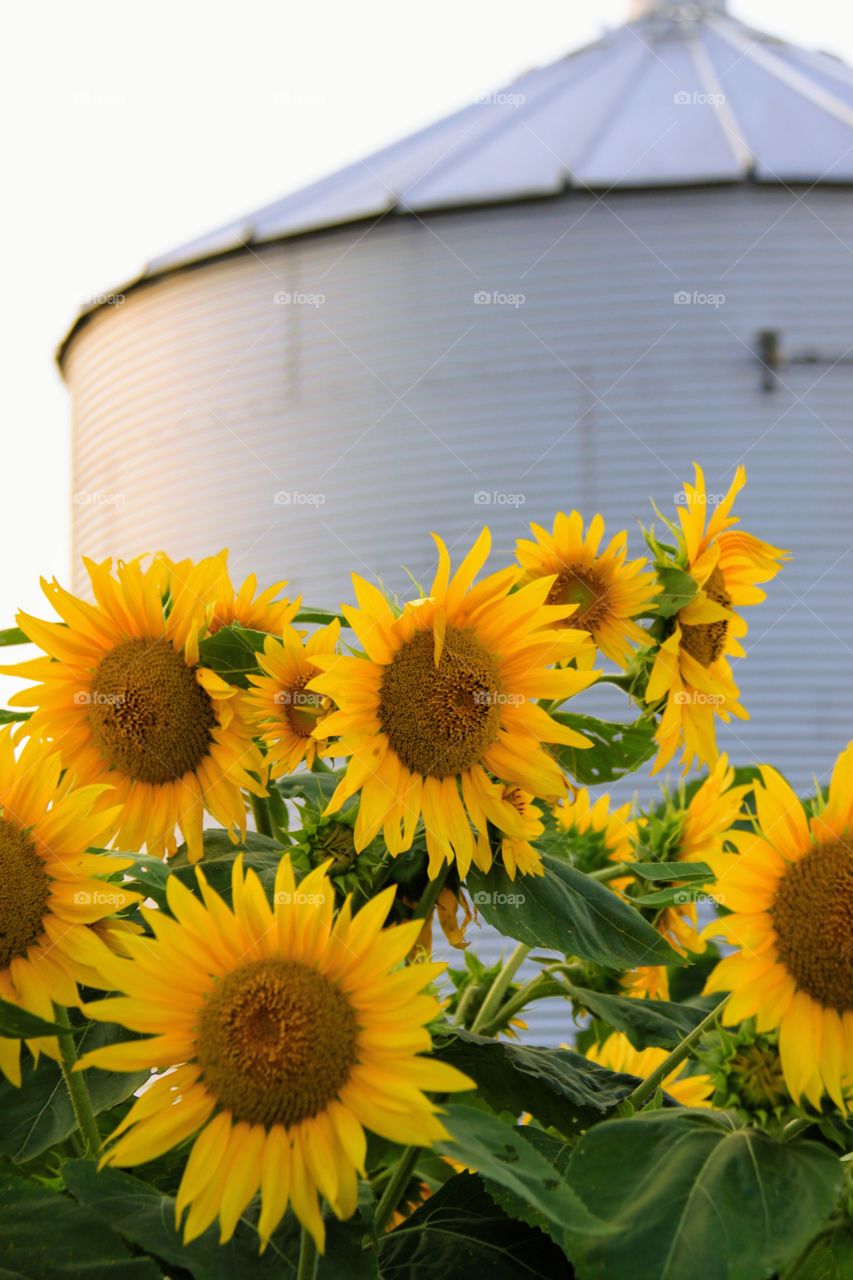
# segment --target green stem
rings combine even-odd
[[[637,1110],[654,1094],[665,1078],[687,1058],[691,1050],[699,1041],[704,1034],[714,1026],[722,1009],[730,998],[731,993],[723,998],[707,1015],[643,1081],[624,1101],[622,1105],[629,1104],[633,1110]]]
[[[307,1229],[303,1227],[301,1233],[300,1252],[296,1280],[312,1280],[316,1277],[318,1264],[318,1254],[314,1240]]]
[[[460,1026],[464,1026],[465,1022],[465,1018],[472,1002],[476,995],[477,989],[476,984],[472,982],[461,994],[454,1016],[452,1020],[454,1025]]]
[[[388,1182],[378,1204],[375,1215],[375,1228],[377,1235],[381,1236],[396,1209],[415,1170],[422,1148],[418,1146],[411,1146],[404,1149],[392,1171]]]
[[[495,1017],[515,974],[532,948],[526,944],[520,942],[499,971],[485,997],[471,1028],[472,1032],[478,1033]]]
[[[797,1136],[802,1132],[812,1126],[816,1122],[812,1119],[807,1117],[802,1117],[793,1119],[785,1125],[782,1134],[782,1142],[787,1141]]]
[[[101,1146],[101,1140],[85,1079],[81,1073],[74,1070],[78,1059],[67,1011],[64,1007],[54,1004],[54,1021],[65,1029],[57,1035],[60,1052],[60,1065],[84,1147],[84,1156],[89,1159],[96,1159]]]
[[[435,879],[429,880],[421,895],[414,912],[414,918],[427,919],[435,905],[446,880],[451,864],[444,864]]]
[[[589,877],[602,883],[606,883],[614,879],[621,877],[630,877],[631,873],[629,868],[622,864],[616,863],[588,872]]]
[[[527,983],[498,1010],[497,1014],[480,1028],[479,1035],[492,1036],[499,1030],[517,1013],[535,1000],[567,995],[565,988],[544,974],[539,974]]]
[[[250,800],[257,833],[272,838],[273,834],[273,825],[268,800],[250,793]]]

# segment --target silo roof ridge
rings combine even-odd
[[[167,273],[244,248],[391,214],[415,214],[558,195],[571,188],[596,192],[752,181],[773,184],[853,184],[853,69],[833,56],[804,48],[755,29],[733,17],[718,0],[698,4],[650,0],[644,13],[548,64],[521,73],[501,89],[487,93],[448,116],[301,189],[153,259],[122,291]],[[83,310],[59,350],[59,360],[80,322],[104,303],[97,299]]]

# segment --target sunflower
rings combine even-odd
[[[109,788],[97,786],[74,787],[69,775],[62,776],[60,757],[35,741],[27,742],[16,759],[10,730],[0,731],[0,998],[53,1022],[52,1001],[70,1007],[79,1003],[77,981],[100,983],[96,972],[108,952],[105,943],[116,939],[112,924],[100,923],[140,896],[97,878],[118,873],[131,865],[131,860],[87,852],[88,846],[101,844],[114,826],[116,811],[103,803]],[[0,1037],[0,1070],[15,1086],[21,1083],[20,1040]],[[57,1041],[52,1037],[30,1040],[32,1052],[58,1056]]]
[[[631,817],[632,805],[628,802],[610,811],[611,797],[605,792],[593,801],[588,790],[582,787],[569,799],[560,801],[554,808],[554,815],[558,831],[572,836],[572,858],[582,871],[601,869],[610,860],[627,861],[635,858],[635,849],[639,834],[639,823]]]
[[[150,1067],[166,1071],[144,1092],[110,1138],[103,1163],[131,1166],[154,1159],[196,1134],[177,1195],[178,1220],[189,1207],[183,1235],[187,1244],[219,1217],[222,1242],[229,1240],[245,1207],[260,1188],[259,1232],[263,1249],[289,1204],[322,1250],[325,1235],[317,1195],[324,1196],[339,1219],[350,1217],[356,1208],[358,1172],[364,1173],[366,1128],[396,1143],[428,1145],[447,1136],[436,1107],[423,1091],[447,1092],[474,1087],[460,1072],[423,1054],[432,1046],[427,1024],[440,1010],[439,1002],[424,990],[445,966],[431,962],[400,968],[422,926],[420,919],[382,930],[395,892],[387,888],[353,917],[350,898],[334,917],[334,890],[323,865],[297,884],[287,854],[278,867],[272,909],[256,874],[235,858],[232,878],[233,910],[208,886],[200,868],[196,871],[204,903],[173,876],[168,879],[169,914],[143,910],[155,936],[128,940],[129,959],[114,957],[107,971],[111,989],[123,993],[86,1007],[89,1014],[151,1036],[95,1050],[81,1057],[81,1065],[128,1072]]]
[[[242,711],[242,693],[199,663],[199,633],[207,621],[211,586],[217,574],[216,558],[174,566],[158,555],[145,569],[140,559],[119,564],[113,576],[110,559],[98,564],[85,560],[96,603],[92,605],[68,593],[55,581],[41,583],[45,594],[66,625],[18,614],[20,628],[49,655],[2,671],[39,682],[12,697],[12,704],[37,707],[24,731],[54,741],[64,764],[82,781],[113,785],[120,810],[116,836],[121,847],[136,850],[144,843],[155,857],[176,850],[175,828],[180,828],[193,861],[202,856],[202,821],[204,808],[231,831],[245,832],[245,807],[241,787],[263,796],[264,789],[252,775],[263,766]]]
[[[623,668],[628,666],[635,645],[648,646],[648,634],[633,619],[654,607],[654,597],[661,589],[653,572],[643,572],[646,559],[627,561],[627,531],[620,532],[600,551],[605,525],[600,514],[594,517],[585,536],[581,515],[575,510],[569,514],[557,513],[551,533],[535,523],[530,528],[535,540],[518,540],[515,555],[524,572],[523,582],[549,577],[552,581],[546,602],[550,604],[575,606],[575,611],[564,625],[587,630],[602,654]]]
[[[361,850],[383,829],[386,846],[395,855],[411,848],[419,816],[423,813],[431,878],[436,876],[442,864],[455,859],[462,879],[475,859],[486,868],[491,862],[487,823],[512,840],[526,840],[524,817],[493,781],[551,800],[565,794],[566,782],[554,758],[543,749],[543,742],[587,747],[588,739],[552,718],[533,698],[565,700],[595,682],[598,671],[553,668],[552,664],[582,657],[592,648],[586,632],[558,627],[572,608],[545,604],[553,579],[543,577],[510,593],[520,572],[511,566],[472,585],[490,550],[489,530],[484,530],[451,579],[448,549],[436,536],[440,562],[428,597],[409,604],[396,615],[380,591],[355,575],[354,584],[359,607],[343,610],[365,652],[337,657],[313,657],[325,673],[307,686],[331,698],[338,707],[313,731],[320,739],[340,735],[337,753],[352,758],[327,810],[332,813],[359,790],[362,798],[355,830],[356,847]]]
[[[517,787],[503,787],[500,800],[510,803],[519,812],[524,824],[524,839],[505,837],[501,843],[502,862],[510,879],[514,880],[517,872],[523,875],[545,875],[540,854],[531,842],[544,834],[541,809],[534,802],[533,796]]]
[[[696,760],[711,768],[717,759],[714,715],[728,723],[732,717],[749,719],[741,704],[728,659],[746,657],[741,643],[748,626],[734,608],[760,603],[766,596],[756,585],[774,578],[790,554],[734,527],[740,520],[731,514],[735,498],[747,481],[745,469],[739,466],[728,492],[707,520],[710,502],[701,468],[695,463],[696,485],[684,484],[685,503],[678,510],[681,528],[670,527],[678,542],[676,562],[695,582],[696,594],[674,617],[671,634],[660,644],[644,695],[648,704],[667,700],[656,735],[659,748],[652,774],[667,766],[680,744],[685,774]]]
[[[662,1064],[669,1053],[662,1048],[652,1047],[641,1050],[634,1049],[626,1035],[620,1032],[612,1032],[602,1044],[593,1044],[584,1054],[589,1060],[614,1071],[627,1073],[643,1079],[647,1077]],[[715,1088],[710,1076],[704,1073],[684,1075],[687,1064],[684,1060],[662,1081],[661,1088],[682,1105],[688,1107],[708,1107]]]
[[[312,733],[318,721],[332,709],[329,699],[306,688],[309,681],[319,673],[319,667],[311,660],[314,654],[334,655],[339,640],[340,623],[335,621],[319,629],[306,642],[289,624],[282,628],[279,636],[268,636],[257,659],[263,674],[248,676],[252,687],[246,699],[246,710],[257,734],[261,736],[269,751],[268,760],[273,778],[291,773],[303,759],[310,768],[317,755],[329,754],[331,748],[325,748]]]
[[[276,583],[257,594],[257,578],[255,574],[249,575],[238,590],[235,589],[227,569],[227,550],[212,558],[219,567],[219,573],[214,586],[212,615],[209,624],[209,632],[214,633],[224,626],[236,623],[244,627],[270,633],[279,634],[296,618],[302,600],[276,599],[287,584],[286,580]],[[179,565],[173,565],[174,569],[186,568],[191,573],[193,568],[192,563],[187,561]]]
[[[827,802],[810,820],[792,788],[770,766],[761,768],[761,782],[754,783],[758,832],[738,832],[734,838],[738,853],[724,853],[711,860],[718,879],[712,890],[719,903],[732,913],[708,925],[707,933],[720,936],[739,949],[716,965],[705,988],[707,992],[734,991],[723,1012],[723,1021],[732,1024],[754,1014],[759,1033],[778,1028],[781,1062],[786,1084],[795,1103],[804,1097],[818,1107],[825,1091],[839,1108],[853,1110],[853,742],[840,755],[833,770]]]

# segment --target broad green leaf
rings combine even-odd
[[[633,1090],[637,1082],[636,1077],[611,1071],[570,1050],[524,1045],[490,1039],[460,1029],[445,1040],[435,1042],[435,1057],[456,1067],[476,1082],[478,1093],[495,1111],[507,1111],[518,1117],[527,1110],[541,1123],[570,1135],[599,1121]]]
[[[783,1274],[782,1280],[849,1280],[853,1275],[853,1223],[847,1222],[838,1224],[835,1229],[820,1236],[804,1256]]]
[[[0,1175],[0,1277],[4,1280],[61,1280],[84,1276],[100,1280],[162,1280],[162,1271],[152,1258],[133,1257],[127,1246],[107,1222],[84,1208],[69,1197],[35,1182]]]
[[[568,1248],[580,1280],[676,1280],[701,1276],[701,1280],[769,1280],[800,1254],[834,1208],[841,1185],[841,1164],[828,1148],[800,1138],[783,1144],[758,1131],[737,1127],[727,1114],[695,1110],[660,1110],[600,1124],[584,1134],[571,1159],[568,1178],[583,1201],[617,1231],[599,1239],[576,1239]]]
[[[584,1237],[599,1238],[610,1230],[593,1211],[584,1205],[570,1185],[537,1149],[526,1141],[517,1128],[509,1125],[494,1115],[464,1104],[450,1105],[442,1119],[452,1138],[433,1145],[438,1152],[476,1170],[487,1186],[493,1182],[519,1197],[545,1218],[564,1235],[576,1239]]]
[[[634,1048],[641,1050],[648,1047],[673,1048],[701,1022],[709,1010],[703,1008],[657,1000],[625,998],[572,986],[571,991],[578,1004],[617,1030],[625,1033]]]
[[[683,906],[702,898],[707,898],[707,893],[703,884],[700,882],[691,886],[672,885],[648,893],[637,895],[630,893],[629,899],[633,906],[659,909],[674,906]]]
[[[212,669],[225,681],[243,688],[249,685],[248,676],[259,672],[256,654],[263,651],[266,633],[245,628],[236,623],[222,628],[201,640],[199,648],[201,665]]]
[[[12,627],[6,629],[0,630],[0,647],[4,647],[30,643],[28,636],[18,627]]]
[[[481,1178],[463,1172],[449,1180],[412,1215],[379,1242],[381,1280],[470,1280],[482,1276],[492,1280],[571,1280],[572,1270],[565,1256],[551,1240],[540,1231],[507,1216],[484,1190]]]
[[[0,1154],[19,1164],[29,1161],[53,1145],[65,1141],[76,1129],[76,1121],[60,1070],[56,1063],[42,1054],[36,1067],[25,1050],[22,1054],[22,1084],[18,1089],[0,1076]],[[95,1113],[108,1111],[131,1095],[149,1076],[149,1072],[117,1073],[91,1068],[84,1073]],[[125,1029],[106,1023],[87,1023],[75,1037],[79,1053],[132,1037]],[[101,1132],[107,1134],[114,1126],[107,1117]]]
[[[695,880],[703,883],[713,881],[714,875],[710,867],[702,862],[626,862],[626,871],[632,872],[639,878],[654,882],[681,880],[687,882]]]
[[[565,770],[577,781],[584,785],[593,786],[614,782],[638,769],[655,754],[657,747],[654,739],[655,721],[641,718],[631,723],[612,722],[581,714],[557,711],[551,714],[556,721],[573,729],[589,738],[593,745],[588,748],[574,748],[559,744],[554,750]]]
[[[0,999],[0,1036],[10,1038],[36,1038],[53,1035],[64,1029],[54,1022],[43,1019],[12,1003]]]
[[[466,880],[474,904],[487,922],[504,934],[529,945],[551,948],[616,969],[659,964],[680,964],[684,962],[647,920],[608,888],[554,855],[542,854],[543,876],[523,876],[511,881],[503,867],[496,865],[486,874],[472,868]]]
[[[664,589],[655,598],[656,613],[662,617],[672,617],[691,601],[697,592],[697,584],[692,576],[676,566],[657,563],[655,567],[658,579]]]
[[[314,772],[305,771],[280,778],[273,785],[285,799],[293,800],[298,799],[309,801],[313,807],[321,811],[325,809],[343,776],[343,772],[328,772],[322,771]]]

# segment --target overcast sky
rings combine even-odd
[[[3,128],[3,373],[0,390],[4,468],[0,522],[3,574],[0,626],[10,625],[16,607],[41,608],[39,573],[68,578],[70,499],[68,402],[52,354],[81,301],[133,276],[147,259],[398,138],[513,78],[520,71],[553,59],[625,19],[629,0],[434,0],[421,8],[394,0],[299,5],[247,0],[240,7],[214,0],[73,0],[4,5],[0,82]],[[853,62],[853,10],[835,0],[744,0],[729,6],[741,19],[810,47],[829,49]]]

